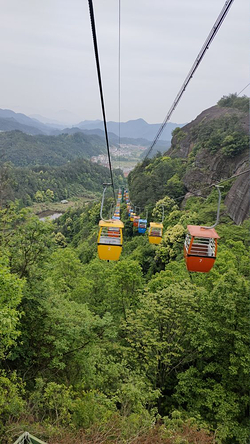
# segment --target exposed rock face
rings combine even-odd
[[[220,150],[214,153],[207,149],[202,147],[197,152],[184,178],[184,183],[189,193],[206,196],[209,192],[209,186],[241,173],[249,169],[249,151],[248,149],[232,157],[227,156]],[[205,125],[215,119],[226,116],[231,116],[235,115],[239,117],[241,130],[244,134],[248,134],[248,118],[247,114],[233,108],[222,108],[218,106],[213,106],[207,110],[203,111],[196,119],[187,125],[181,128],[180,133],[173,137],[171,148],[167,153],[172,157],[188,158],[194,147],[197,142],[195,138],[195,127],[200,124]],[[236,224],[240,224],[249,216],[249,172],[240,176],[236,179],[227,195],[224,203],[227,208],[228,214]]]
[[[250,203],[249,180],[249,172],[247,172],[243,175],[238,177],[232,186],[229,192],[226,197],[225,202],[228,212],[229,216],[233,219],[236,224],[241,224],[249,215]]]
[[[194,164],[186,174],[184,177],[184,183],[187,189],[191,192],[208,186],[221,181],[248,169],[248,158],[249,156],[248,149],[239,155],[232,158],[222,156],[220,152],[214,154],[205,149],[201,149],[196,155]],[[244,179],[246,181],[247,174]]]

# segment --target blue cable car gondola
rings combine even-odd
[[[147,219],[139,219],[138,228],[138,233],[145,234],[147,227]]]

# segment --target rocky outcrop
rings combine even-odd
[[[172,157],[176,157],[187,158],[191,152],[196,141],[193,132],[194,128],[201,124],[205,125],[214,120],[223,117],[232,116],[234,115],[240,118],[242,131],[246,134],[248,134],[249,128],[248,115],[237,109],[233,108],[226,108],[220,107],[216,105],[204,111],[192,121],[180,129],[181,141],[179,135],[173,136],[171,143],[171,147],[168,151],[168,155]]]
[[[227,206],[228,215],[233,219],[236,224],[241,224],[248,216],[249,218],[250,200],[249,177],[249,170],[246,173],[238,177],[232,186],[229,192],[226,197],[225,202],[226,208]]]
[[[196,154],[192,153],[194,147],[197,143],[196,135],[198,126],[205,125],[213,120],[226,116],[238,116],[240,123],[240,129],[244,134],[248,134],[248,118],[247,114],[233,108],[222,108],[218,106],[214,106],[202,112],[194,121],[183,127],[173,136],[171,147],[167,154],[171,157],[179,157],[188,159],[188,165],[186,173],[183,179],[187,192],[187,198],[191,192],[192,194],[206,196],[209,192],[209,186],[218,183],[235,175],[237,175],[249,169],[249,150],[247,149],[240,153],[231,157],[219,150],[215,152],[203,147],[199,147]],[[249,173],[241,175],[234,180],[224,202],[227,208],[228,214],[236,224],[240,224],[249,216]]]
[[[231,158],[222,156],[220,152],[214,154],[205,149],[203,149],[198,152],[192,165],[185,175],[183,180],[187,189],[191,192],[200,188],[200,189],[219,182],[248,169],[248,164],[249,152],[246,150],[238,156]]]

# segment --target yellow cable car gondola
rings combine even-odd
[[[161,223],[150,222],[149,232],[148,236],[149,240],[150,243],[154,244],[158,244],[161,242],[162,238],[163,228],[163,224]]]
[[[130,218],[130,221],[133,222],[135,214],[133,211],[130,211],[130,216],[129,214]]]
[[[114,219],[108,220],[100,220],[99,223],[98,248],[98,255],[101,260],[115,260],[113,261],[119,260],[120,255],[122,250],[123,237],[122,232],[124,225],[122,221]]]
[[[104,220],[102,214],[104,202],[104,198],[107,187],[112,184],[105,183],[104,186],[102,199],[100,212],[99,231],[97,245],[98,255],[101,260],[113,261],[119,260],[120,255],[122,250],[123,237],[122,232],[124,225],[120,220],[120,208],[116,208],[115,214],[112,219]]]

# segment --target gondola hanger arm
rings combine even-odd
[[[219,221],[220,211],[221,197],[221,193],[220,188],[224,188],[221,186],[213,184],[212,186],[215,186],[217,188],[218,194],[218,199],[217,214],[216,221],[214,225],[207,227],[208,226],[203,226],[200,228],[206,229],[210,229],[214,228],[218,225]]]
[[[101,220],[105,220],[102,215],[104,202],[105,194],[106,191],[108,186],[112,186],[112,183],[103,183],[103,192],[100,211],[100,216]]]

